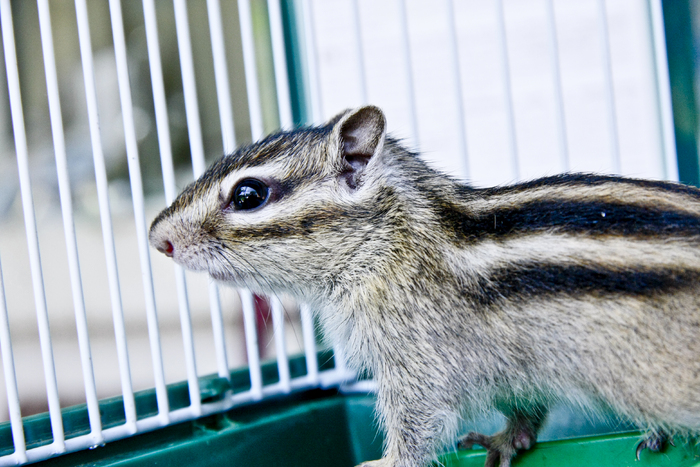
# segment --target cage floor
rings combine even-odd
[[[114,442],[93,450],[79,452],[48,460],[38,464],[44,466],[150,466],[155,465],[220,466],[318,466],[349,467],[380,456],[382,440],[377,431],[373,416],[373,397],[364,395],[342,395],[334,391],[313,390],[258,404],[236,408],[226,413],[172,426],[124,440]],[[639,432],[627,432],[610,435],[583,437],[539,443],[534,449],[518,456],[514,462],[517,467],[553,466],[564,467],[625,467],[664,466],[683,467],[700,466],[700,445],[677,443],[659,454],[644,451],[640,462],[635,459],[635,447],[639,440]],[[449,467],[482,467],[486,453],[482,450],[453,452],[443,455],[439,461]]]

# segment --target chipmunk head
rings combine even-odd
[[[379,108],[368,106],[340,114],[324,126],[274,134],[217,161],[197,180],[188,186],[169,207],[162,211],[152,223],[149,236],[151,245],[187,269],[207,271],[216,279],[260,291],[285,291],[299,294],[306,284],[317,283],[343,262],[345,250],[351,256],[353,246],[370,226],[360,227],[357,222],[372,222],[361,200],[371,197],[370,179],[381,154],[385,139],[385,116]],[[344,250],[338,251],[341,238]]]

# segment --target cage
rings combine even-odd
[[[322,122],[345,108],[371,102],[385,108],[390,129],[434,165],[479,187],[565,171],[590,171],[675,180],[693,181],[694,147],[689,151],[681,123],[683,99],[671,105],[672,91],[690,78],[673,70],[661,0],[495,0],[483,1],[365,0],[111,1],[0,1],[3,53],[0,100],[0,259],[0,344],[7,411],[0,414],[0,464],[93,465],[352,465],[381,456],[382,441],[373,417],[372,381],[360,377],[345,366],[341,352],[326,347],[316,334],[312,310],[285,297],[261,297],[220,287],[206,277],[186,272],[147,248],[147,223],[214,159],[277,129]],[[671,447],[664,455],[633,460],[638,434],[621,420],[595,420],[561,407],[553,413],[540,438],[546,442],[519,458],[519,465],[700,465],[697,446]],[[447,452],[440,460],[446,465],[484,465],[484,451]],[[503,421],[496,416],[474,422],[484,431],[495,431]]]

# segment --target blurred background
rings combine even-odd
[[[282,127],[320,123],[347,108],[371,102],[385,109],[389,130],[436,167],[476,186],[488,186],[568,171],[612,173],[698,184],[696,76],[697,1],[597,0],[336,0],[280,0],[289,95],[280,97],[275,72],[268,1],[250,0],[256,80],[260,106],[252,112],[237,1],[220,2],[236,144],[240,146]],[[85,402],[60,205],[37,8],[34,1],[14,0],[11,4],[29,154],[30,173],[61,405],[66,406]],[[74,3],[69,0],[50,0],[50,10],[78,247],[98,395],[105,397],[121,394],[82,68]],[[102,143],[105,158],[134,390],[154,387],[126,150],[108,1],[88,1]],[[0,63],[0,254],[23,416],[47,409],[5,69],[4,56]],[[166,205],[142,6],[138,0],[122,0],[133,109],[148,223]],[[155,2],[172,150],[179,190],[192,181],[191,151],[173,1]],[[206,1],[190,0],[187,5],[203,145],[207,164],[224,153]],[[154,251],[151,257],[167,383],[186,379],[181,329],[171,261]],[[187,274],[188,291],[199,375],[217,372],[206,276]],[[236,290],[220,289],[230,366],[246,365],[240,304]],[[287,353],[298,353],[302,346],[297,305],[285,299]],[[263,302],[258,305],[260,353],[264,359],[276,355],[269,314]],[[653,5],[663,4],[663,30],[654,27]],[[291,120],[286,122],[280,102],[287,98]],[[0,420],[7,420],[4,404],[0,404]]]

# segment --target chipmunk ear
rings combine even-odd
[[[344,113],[335,123],[333,130],[333,135],[337,145],[337,150],[343,159],[344,170],[340,174],[341,178],[351,189],[355,189],[360,185],[363,172],[373,156],[381,152],[384,143],[386,122],[384,114],[377,106],[366,106]]]

